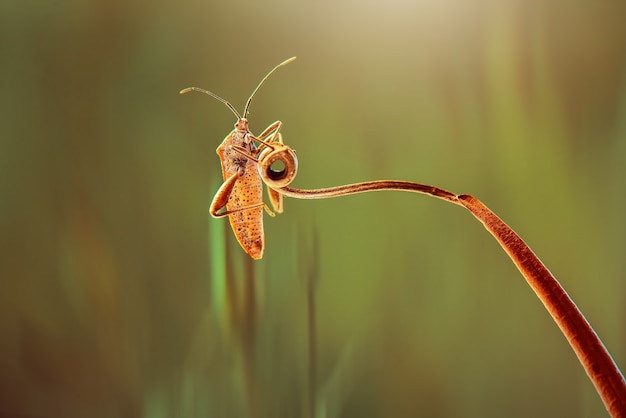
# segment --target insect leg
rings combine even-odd
[[[247,158],[257,163],[259,162],[258,158],[249,153],[247,149],[243,147],[235,145],[231,145],[229,148],[241,154]]]
[[[261,150],[263,146],[267,146],[273,149],[271,143],[274,142],[274,138],[279,134],[279,140],[281,137],[279,131],[282,125],[282,121],[276,121],[266,128],[259,136],[254,140],[261,143],[258,149]],[[265,140],[266,137],[270,136],[269,140]]]
[[[235,151],[249,159],[257,163],[260,161],[257,157],[249,153],[247,149],[243,147],[235,145],[230,145],[229,148]],[[271,145],[274,140],[274,134],[270,140],[262,141],[262,145],[266,145],[272,149],[276,148]],[[283,145],[282,136],[280,133],[276,132],[278,139],[279,144]],[[255,151],[258,151],[262,148],[260,147]]]
[[[230,215],[230,214],[256,208],[260,207],[264,207],[266,211],[270,216],[274,217],[275,215],[265,203],[263,202],[257,204],[240,207],[225,211],[220,213],[221,210],[226,207],[233,188],[239,177],[238,173],[235,173],[227,179],[217,191],[211,203],[209,210],[211,216],[218,218]]]
[[[280,121],[276,121],[270,125],[256,138],[254,139],[260,142],[265,142],[264,139],[271,134],[276,132],[279,131],[281,126],[282,126],[282,122]]]
[[[270,201],[274,209],[277,213],[282,213],[283,211],[283,195],[277,191],[267,186],[268,195],[270,199]]]
[[[236,208],[231,210],[227,210],[221,213],[214,213],[210,211],[211,215],[215,218],[220,218],[235,213],[244,211],[261,207],[263,207],[269,216],[273,217],[277,216],[275,214],[269,207],[265,202],[262,202],[257,204],[246,206]]]

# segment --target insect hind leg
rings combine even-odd
[[[262,202],[256,204],[230,209],[220,212],[220,211],[226,207],[234,186],[239,177],[238,174],[233,174],[222,184],[216,193],[210,205],[209,212],[214,218],[219,218],[230,215],[230,214],[260,207],[264,207],[269,216],[275,217],[275,213],[270,210],[266,203]]]
[[[257,204],[246,206],[236,208],[219,213],[219,212],[224,206],[215,210],[211,207],[209,211],[212,217],[216,218],[220,218],[231,214],[261,207],[263,207],[269,216],[273,217],[277,216],[275,214],[269,207],[265,202],[262,202]]]

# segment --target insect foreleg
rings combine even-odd
[[[249,153],[247,149],[243,147],[235,145],[231,145],[230,148],[231,149],[239,153],[249,159],[257,163],[259,162],[258,158]]]
[[[282,143],[282,138],[279,132],[282,125],[282,121],[276,121],[265,129],[259,136],[254,139],[262,144],[257,148],[260,150],[265,146],[272,148],[271,142],[273,142],[278,134],[279,142]],[[266,141],[267,136],[271,137]]]
[[[254,139],[260,142],[264,142],[264,139],[273,133],[275,135],[280,129],[282,125],[282,121],[276,121],[270,125],[256,138]]]

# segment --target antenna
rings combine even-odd
[[[195,91],[206,94],[218,100],[223,103],[235,114],[238,119],[242,119],[240,115],[236,110],[229,102],[225,100],[213,93],[204,89],[197,87],[190,87],[183,89],[178,93],[181,94],[185,94],[191,91]]]
[[[263,84],[269,77],[274,72],[281,67],[286,65],[297,58],[294,56],[282,62],[273,68],[260,82],[252,93],[248,100],[244,109],[243,118],[247,118],[248,113],[251,102],[253,98],[259,89]]]
[[[190,87],[180,90],[179,94],[185,94],[191,91],[196,91],[201,93],[206,94],[218,100],[223,103],[235,114],[238,119],[246,119],[248,114],[249,107],[253,98],[259,89],[268,78],[273,73],[279,68],[288,64],[297,58],[294,56],[282,62],[273,68],[260,82],[254,90],[248,100],[244,109],[243,118],[229,102],[209,91],[198,87]]]

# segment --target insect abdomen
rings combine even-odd
[[[263,206],[236,212],[229,215],[231,226],[239,243],[250,256],[255,259],[259,259],[263,257],[264,244],[263,219]],[[254,168],[249,166],[243,176],[238,179],[229,198],[227,205],[227,210],[233,210],[242,207],[253,205],[262,202],[262,182]]]

